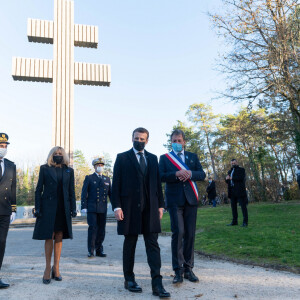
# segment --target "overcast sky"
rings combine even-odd
[[[89,161],[94,156],[103,152],[108,152],[114,160],[117,153],[128,150],[132,146],[131,135],[134,128],[141,126],[146,127],[150,132],[150,139],[146,149],[157,155],[165,153],[166,134],[178,120],[186,120],[185,113],[191,103],[202,102],[210,103],[215,94],[214,90],[224,86],[221,76],[214,69],[215,61],[222,46],[222,41],[218,40],[206,14],[207,10],[220,9],[220,0],[154,0],[150,1],[130,0],[113,0],[109,1],[95,0],[75,1],[75,23],[99,26],[99,49],[75,48],[75,61],[110,64],[112,71],[112,82],[110,87],[75,86],[75,112],[74,141],[75,149],[81,149]],[[0,19],[0,101],[1,105],[0,124],[0,132],[5,132],[9,135],[11,143],[7,157],[22,167],[24,163],[37,164],[44,163],[51,146],[52,112],[52,84],[14,81],[11,75],[12,56],[53,59],[53,45],[29,43],[26,35],[27,18],[53,20],[53,0],[11,0],[1,2]],[[216,113],[228,113],[237,108],[218,100],[211,103]]]

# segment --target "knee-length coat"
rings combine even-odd
[[[58,199],[57,188],[57,177],[55,167],[45,164],[40,167],[39,177],[35,193],[35,209],[40,211],[41,216],[36,219],[36,222],[33,235],[33,239],[41,240],[52,239],[54,229]],[[63,193],[65,213],[66,215],[67,231],[63,233],[63,239],[73,238],[72,231],[72,227],[71,212],[76,210],[75,192],[74,183],[74,169],[63,165]]]

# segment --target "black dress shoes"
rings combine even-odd
[[[154,296],[158,296],[160,298],[168,298],[170,297],[170,293],[167,292],[162,285],[158,286],[153,287],[153,294]]]
[[[232,222],[229,224],[226,225],[229,226],[234,226],[238,225],[238,223]]]
[[[52,279],[54,279],[56,281],[62,281],[62,276],[55,276],[53,269],[53,266],[52,269],[52,276],[51,274]]]
[[[90,252],[89,251],[87,257],[89,258],[93,258],[94,256],[94,254]]]
[[[105,257],[108,255],[106,254],[102,251],[96,251],[96,256],[101,257]]]
[[[199,280],[199,278],[194,274],[192,270],[188,270],[184,272],[184,278],[187,279],[192,282],[198,282]]]
[[[0,281],[0,289],[8,288],[10,285],[10,284],[3,282],[1,278]]]
[[[130,290],[128,291],[136,293],[140,293],[142,292],[142,288],[134,281],[125,281],[124,284],[125,289]]]
[[[244,223],[240,226],[243,227],[248,227],[248,224],[246,223]]]
[[[174,278],[173,279],[173,284],[175,284],[182,283],[183,281],[183,277],[181,272],[180,271],[176,271],[175,274]]]

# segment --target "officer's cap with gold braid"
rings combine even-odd
[[[95,166],[97,164],[101,164],[105,165],[104,159],[102,157],[98,157],[100,158],[97,158],[92,161],[92,165]]]
[[[9,138],[7,134],[5,133],[0,133],[0,143],[10,144],[8,141]]]

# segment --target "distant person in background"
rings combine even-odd
[[[214,182],[211,176],[210,176],[208,181],[209,183],[206,189],[206,193],[207,191],[209,201],[212,202],[213,207],[216,207],[216,195],[217,197],[216,191],[215,180]]]
[[[111,197],[111,185],[110,178],[103,175],[104,167],[105,163],[102,157],[92,160],[92,164],[95,170],[93,174],[86,176],[83,184],[81,196],[81,210],[83,213],[87,213],[87,222],[89,226],[88,231],[88,257],[90,258],[94,257],[96,250],[96,256],[102,257],[106,257],[103,248],[103,242],[105,238],[106,219],[107,211],[107,196]]]
[[[4,158],[7,153],[8,139],[8,135],[4,133],[0,133],[0,271],[1,269],[5,251],[7,235],[8,234],[9,224],[15,220],[16,214],[16,166],[13,162],[9,160]],[[10,285],[7,283],[3,282],[0,277],[0,289],[4,288],[8,288]]]
[[[300,165],[299,161],[296,165],[296,176],[299,189],[300,189]]]
[[[231,223],[226,226],[233,226],[238,225],[238,220],[237,203],[239,203],[241,207],[243,215],[243,222],[242,227],[248,227],[248,215],[247,206],[248,202],[245,183],[246,179],[245,169],[241,167],[240,168],[236,159],[232,159],[231,164],[232,168],[228,171],[228,175],[226,177],[226,182],[228,185],[228,197],[231,201],[232,214],[233,218]]]
[[[73,239],[72,228],[72,222],[71,217],[76,217],[76,207],[74,183],[74,170],[69,167],[69,158],[63,148],[58,146],[51,149],[47,159],[47,163],[40,167],[39,177],[35,193],[35,210],[36,222],[33,235],[33,239],[40,240],[45,240],[45,250],[46,266],[43,277],[43,284],[50,284],[51,278],[58,281],[62,280],[59,269],[59,264],[62,248],[62,239]],[[51,269],[51,259],[54,247],[54,264]]]

